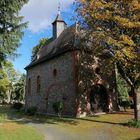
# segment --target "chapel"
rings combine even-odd
[[[51,38],[46,41],[45,45],[41,47],[39,51],[28,66],[25,68],[27,72],[25,106],[26,110],[27,109],[34,106],[37,107],[37,111],[44,114],[55,115],[55,110],[54,112],[53,105],[57,102],[63,102],[62,116],[69,116],[80,117],[95,113],[108,112],[113,111],[117,109],[117,98],[116,85],[115,70],[114,66],[110,66],[109,63],[110,60],[105,51],[104,54],[96,56],[95,54],[91,55],[89,51],[82,51],[82,45],[79,36],[84,33],[78,30],[78,25],[76,24],[72,25],[68,27],[66,23],[59,12],[56,17],[56,18],[52,24],[53,34]]]

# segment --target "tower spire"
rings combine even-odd
[[[59,36],[63,31],[64,30],[66,29],[67,25],[66,23],[61,16],[61,6],[59,1],[58,6],[58,11],[55,21],[51,24],[53,24],[53,38],[55,39],[59,37]]]

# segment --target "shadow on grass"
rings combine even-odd
[[[16,122],[22,124],[32,123],[41,124],[52,124],[59,125],[61,123],[72,125],[77,125],[79,124],[79,120],[94,122],[101,123],[116,125],[119,125],[128,126],[128,123],[121,123],[109,121],[99,120],[96,119],[100,117],[99,115],[93,116],[89,118],[61,118],[53,116],[38,115],[32,116],[28,116],[24,114],[26,113],[18,112],[14,110],[8,106],[0,106],[0,116],[2,115],[7,117],[8,120]],[[111,113],[112,115],[115,114],[121,115],[119,114],[125,115],[125,114],[129,115],[133,115],[133,112],[131,111],[124,112],[120,111],[122,112],[117,112]]]
[[[80,120],[94,122],[99,123],[103,123],[115,125],[119,125],[128,126],[128,123],[120,123],[108,121],[95,120],[91,119],[83,118],[77,118]]]
[[[3,118],[4,120],[9,119],[15,119],[13,118],[18,119],[24,116],[24,113],[20,112],[22,113],[20,113],[14,110],[9,106],[7,105],[2,105],[4,106],[0,106],[0,118]]]
[[[134,115],[134,114],[132,110],[127,110],[129,111],[121,111],[109,113],[109,114],[113,114],[124,115]]]
[[[0,106],[0,120],[5,121],[13,121],[20,124],[34,123],[39,124],[43,124],[47,123],[48,124],[52,124],[59,125],[59,123],[63,123],[71,125],[76,125],[78,124],[78,120],[74,120],[74,117],[73,119],[71,118],[61,118],[53,116],[38,115],[30,116],[25,115],[25,113],[23,112],[18,112],[13,109],[9,106]]]
[[[27,116],[22,120],[18,121],[17,119],[16,122],[20,123],[24,123],[22,124],[26,123],[30,123],[43,124],[52,124],[59,125],[61,123],[72,125],[77,125],[78,124],[78,120],[75,120],[71,118],[61,118],[52,116],[48,116],[47,114],[47,116],[43,115],[44,116],[37,115],[33,116]]]

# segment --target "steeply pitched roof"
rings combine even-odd
[[[61,34],[57,39],[53,40],[53,38],[49,39],[46,43],[40,50],[37,55],[37,59],[31,62],[25,69],[27,69],[41,63],[45,61],[47,61],[54,58],[55,57],[64,53],[68,51],[72,51],[76,49],[79,49],[75,47],[76,33],[76,31],[75,24],[71,26],[64,30]]]
[[[60,14],[58,14],[55,20],[56,21],[63,21],[63,20]]]
[[[66,23],[63,19],[60,14],[57,14],[56,18],[52,24],[56,23],[57,22],[64,22],[66,25]]]

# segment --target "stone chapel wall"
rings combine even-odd
[[[28,94],[27,89],[26,90],[26,108],[30,107],[31,106],[37,106],[39,112],[44,113],[50,114],[54,114],[54,112],[52,109],[52,103],[50,102],[55,102],[61,99],[64,103],[64,107],[63,114],[66,115],[74,116],[75,114],[75,72],[74,65],[75,65],[74,61],[74,56],[72,52],[68,52],[60,56],[58,56],[50,60],[37,65],[27,70],[27,81],[30,77],[31,81],[31,95]],[[40,80],[41,84],[40,91],[41,92],[37,93],[37,84],[36,80],[38,75],[40,76]]]
[[[89,115],[91,110],[90,101],[90,97],[89,97],[91,90],[92,86],[99,84],[103,85],[106,89],[107,94],[108,98],[108,111],[118,110],[117,109],[117,98],[116,85],[115,74],[115,70],[114,66],[109,66],[109,59],[106,59],[98,58],[93,55],[89,55],[89,53],[83,53],[79,52],[78,57],[78,97],[79,101],[77,109],[77,115],[80,116],[86,116],[89,112]]]

